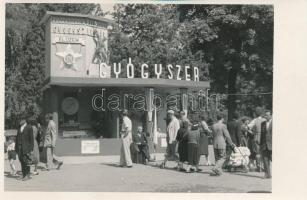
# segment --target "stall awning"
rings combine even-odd
[[[45,84],[45,88],[51,86],[59,86],[82,87],[143,87],[166,88],[187,88],[202,89],[210,87],[210,81],[190,81],[180,80],[158,79],[150,79],[135,78],[131,79],[127,78],[88,78],[66,77],[51,77],[46,80]]]

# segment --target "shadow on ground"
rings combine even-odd
[[[5,177],[10,178],[16,179],[16,178],[22,173],[18,171],[16,175],[12,175],[10,172],[6,171],[5,170],[4,175]]]

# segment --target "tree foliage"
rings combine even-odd
[[[129,57],[133,58],[133,63],[139,66],[144,63],[150,64],[149,69],[151,75],[154,76],[154,64],[161,64],[165,66],[168,64],[179,65],[199,66],[205,69],[206,65],[201,51],[193,51],[187,42],[189,35],[185,24],[178,23],[178,13],[175,5],[163,5],[141,4],[133,4],[123,5],[119,4],[115,6],[114,18],[118,25],[111,35],[110,43],[111,57],[111,62],[120,62],[126,64]],[[201,74],[202,80],[206,79],[206,74]],[[163,72],[162,77],[166,77],[166,72]],[[139,75],[139,70],[136,75]]]
[[[178,7],[181,22],[191,24],[190,28],[192,37],[190,44],[196,49],[203,51],[207,63],[209,63],[209,68],[212,91],[216,93],[237,94],[245,94],[267,92],[272,92],[273,52],[273,7],[269,5],[192,5],[181,5]],[[240,110],[246,114],[251,114],[252,108],[259,105],[269,108],[272,108],[272,95],[255,95],[247,96],[227,95],[227,102],[228,114],[231,116],[235,110]]]

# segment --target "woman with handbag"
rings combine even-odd
[[[27,124],[26,119],[26,117],[22,117],[21,121],[20,122],[20,127],[17,132],[16,143],[16,144],[15,148],[18,155],[19,160],[20,160],[22,171],[22,177],[17,178],[22,180],[25,181],[31,179],[30,174],[30,165],[32,165],[33,151],[34,143],[33,130],[31,125]]]
[[[37,169],[40,158],[40,154],[39,150],[38,141],[39,136],[38,125],[35,119],[33,117],[30,122],[31,126],[32,124],[33,134],[33,139],[34,143],[33,150],[34,161],[33,159],[34,165],[34,171],[33,173],[34,175],[38,175],[39,173]]]
[[[197,130],[191,130],[189,126],[188,131],[187,140],[188,146],[187,151],[188,149],[188,157],[187,155],[188,161],[188,166],[186,170],[187,173],[194,171],[198,172],[202,170],[197,166],[199,166],[199,162],[200,156],[199,151],[200,151],[199,147],[200,139],[200,132]]]

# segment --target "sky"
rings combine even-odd
[[[114,4],[100,4],[102,9],[103,9],[104,12],[109,12],[107,11],[113,12],[113,8]],[[110,15],[106,15],[105,18],[112,19],[114,18]]]

